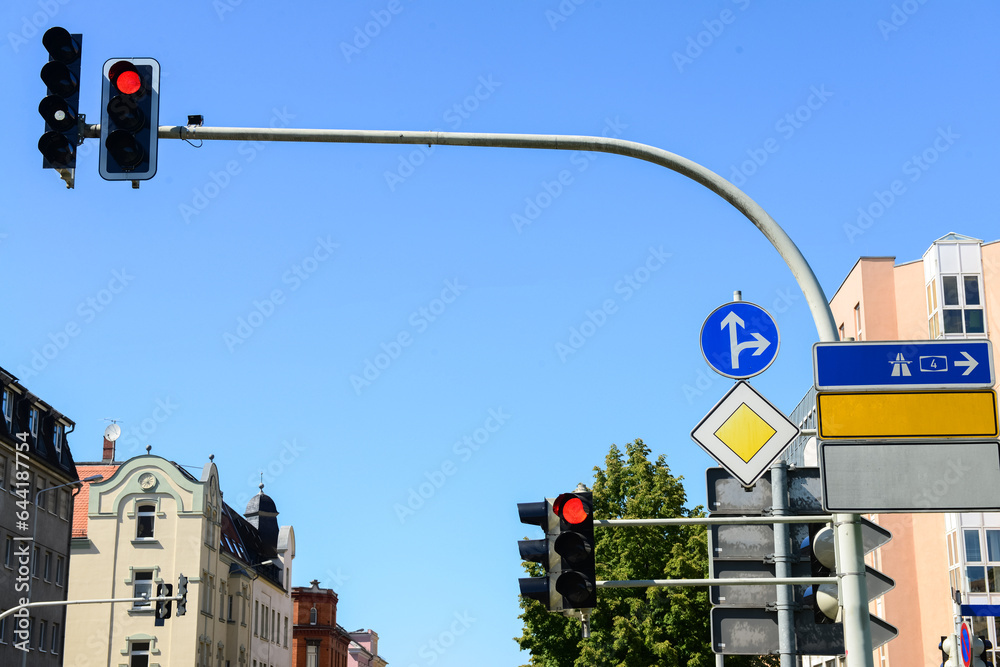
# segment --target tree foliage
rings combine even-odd
[[[708,587],[651,587],[647,588],[604,588],[599,591],[597,608],[592,612],[590,637],[582,640],[580,620],[548,612],[539,602],[521,597],[523,635],[515,639],[523,650],[530,651],[530,665],[540,667],[713,667],[716,659],[710,644]],[[641,526],[633,527],[598,528],[596,532],[597,575],[598,580],[699,579],[708,577],[707,536],[705,526]],[[704,516],[701,505],[689,509],[681,478],[672,475],[663,454],[654,462],[649,460],[650,450],[639,438],[625,446],[625,454],[614,444],[605,459],[605,469],[596,466],[593,487],[595,516],[601,519],[697,517]],[[731,656],[726,659],[727,666],[746,667],[770,664],[771,660]],[[526,564],[528,572],[536,577],[543,573],[539,564]]]

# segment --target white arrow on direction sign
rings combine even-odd
[[[751,356],[758,356],[770,345],[770,341],[757,332],[751,332],[755,340],[741,343],[737,343],[737,327],[741,328],[745,328],[745,323],[735,312],[731,312],[722,320],[720,328],[723,329],[729,326],[730,346],[730,350],[733,369],[739,369],[739,354],[746,349],[756,349]]]
[[[964,350],[960,352],[966,359],[966,361],[957,361],[953,364],[958,367],[963,366],[967,367],[965,371],[961,374],[965,376],[969,375],[978,365],[980,363]]]

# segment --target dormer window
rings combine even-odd
[[[53,445],[56,452],[61,454],[64,437],[65,425],[57,423],[53,429]]]
[[[137,507],[136,539],[153,539],[154,533],[155,505],[149,504],[142,504]]]
[[[28,413],[28,421],[29,431],[32,437],[37,437],[39,417],[39,413],[37,408],[31,407]]]
[[[13,414],[13,397],[12,392],[8,389],[4,388],[2,391],[2,398],[0,398],[3,417],[7,425],[8,429],[10,428]]]

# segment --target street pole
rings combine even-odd
[[[316,129],[208,127],[189,125],[185,126],[159,126],[157,136],[162,139],[255,141],[473,146],[603,152],[631,157],[660,165],[698,182],[727,201],[753,223],[772,244],[789,268],[801,289],[812,314],[820,342],[836,342],[839,338],[833,315],[819,282],[805,258],[788,235],[764,209],[733,184],[700,164],[670,152],[644,144],[608,137],[568,135],[517,134]],[[874,667],[863,554],[858,515],[838,514],[833,516],[837,534],[837,561],[844,615],[843,619],[847,667]],[[82,137],[99,138],[101,125],[83,124]]]
[[[779,657],[780,667],[795,667],[795,620],[793,604],[794,600],[793,589],[788,586],[778,586],[777,591],[777,609],[779,640]],[[786,578],[791,576],[791,559],[788,523],[775,523],[774,528],[774,557],[776,578]],[[787,486],[786,463],[780,459],[771,466],[772,512],[773,516],[787,516]]]

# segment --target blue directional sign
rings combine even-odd
[[[974,340],[941,340],[815,343],[813,350],[815,387],[819,391],[879,390],[894,389],[909,390],[991,388],[995,383],[992,347],[988,339]]]
[[[714,310],[704,322],[700,336],[701,351],[706,361],[714,371],[724,376],[737,379],[749,378],[766,370],[775,359],[779,345],[779,334],[775,321],[762,307],[749,302],[739,301],[725,304]]]

